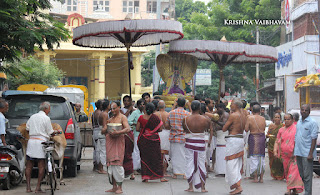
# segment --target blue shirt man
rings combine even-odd
[[[295,143],[294,154],[296,157],[298,167],[300,176],[304,183],[305,191],[305,195],[312,195],[312,189],[313,167],[313,158],[316,157],[316,141],[318,136],[318,132],[319,128],[315,120],[310,117],[310,105],[302,105],[300,111],[302,118],[298,122],[296,128]]]
[[[312,141],[317,139],[318,135],[318,129],[319,129],[316,121],[309,116],[303,120],[301,118],[298,122],[296,126],[295,146],[294,153],[295,156],[308,157],[309,155],[310,149],[312,145]],[[315,158],[316,156],[316,149],[315,146],[312,152],[312,157]]]

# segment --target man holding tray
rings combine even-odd
[[[122,188],[122,183],[124,179],[124,171],[123,164],[125,148],[125,140],[124,135],[130,131],[130,127],[127,120],[126,116],[120,113],[120,102],[116,101],[111,104],[111,110],[113,117],[109,119],[108,123],[109,125],[103,127],[102,132],[104,134],[106,134],[106,144],[107,158],[107,162],[109,181],[113,186],[113,188],[105,192],[114,192],[117,194],[123,193]],[[121,130],[115,130],[118,129],[116,124],[119,124]],[[115,126],[110,129],[110,126]]]

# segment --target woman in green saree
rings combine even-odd
[[[284,172],[282,160],[274,156],[273,149],[274,151],[274,146],[277,136],[278,132],[281,127],[283,127],[283,123],[281,123],[281,118],[280,114],[276,113],[275,114],[273,119],[273,123],[269,125],[269,127],[267,137],[269,138],[268,145],[268,151],[269,161],[271,176],[276,180],[283,180],[284,178]]]

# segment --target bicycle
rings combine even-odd
[[[54,142],[52,141],[48,141],[46,142],[42,142],[44,151],[45,151],[46,155],[45,161],[46,167],[46,184],[50,186],[51,195],[54,195],[54,192],[57,188],[57,176],[56,169],[54,161],[52,154],[52,151],[54,151]]]

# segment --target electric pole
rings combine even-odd
[[[256,63],[256,101],[259,102],[259,90],[258,92],[259,88],[259,80],[260,82],[259,75],[259,63]],[[259,44],[259,28],[257,25],[256,30],[256,44]]]

